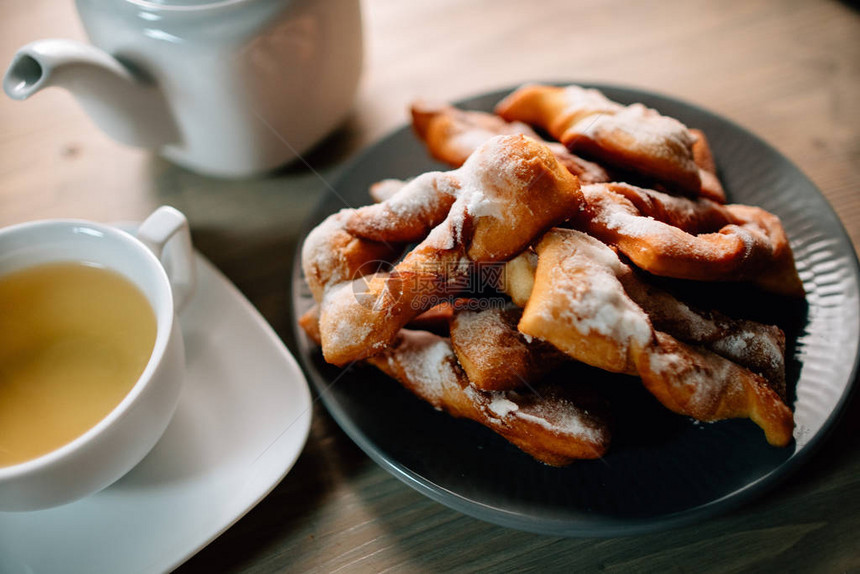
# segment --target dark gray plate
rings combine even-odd
[[[727,510],[777,484],[820,445],[848,399],[857,369],[860,319],[857,260],[852,245],[833,210],[812,183],[780,153],[744,129],[709,112],[668,97],[619,87],[597,86],[610,98],[624,103],[641,102],[706,132],[731,201],[762,206],[780,216],[790,237],[807,294],[806,305],[761,296],[739,287],[705,293],[688,285],[689,296],[712,300],[743,299],[742,313],[781,324],[789,340],[788,382],[796,420],[795,442],[787,448],[770,448],[759,428],[745,419],[702,424],[664,410],[635,380],[576,365],[556,376],[590,381],[612,401],[616,424],[610,453],[603,460],[578,462],[561,469],[541,465],[481,425],[436,411],[369,366],[341,370],[324,363],[319,352],[297,329],[301,360],[312,383],[338,424],[372,459],[416,490],[454,509],[499,525],[540,533],[570,536],[611,536],[639,533],[687,523]],[[308,230],[337,209],[369,204],[368,185],[383,178],[408,178],[429,170],[446,169],[432,161],[406,126],[365,151],[345,169],[333,192],[324,197],[309,223]],[[311,304],[297,255],[293,280],[293,311],[297,317]],[[507,90],[462,101],[462,107],[489,111]]]

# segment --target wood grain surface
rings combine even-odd
[[[302,222],[346,159],[406,121],[406,105],[416,96],[452,100],[532,80],[573,80],[612,83],[657,91],[694,103],[735,121],[774,145],[808,174],[834,206],[856,246],[860,238],[860,15],[856,4],[833,1],[759,0],[637,2],[633,0],[524,2],[513,0],[365,0],[366,67],[353,114],[337,132],[301,161],[262,179],[223,182],[193,174],[144,151],[122,147],[99,132],[66,92],[51,89],[23,103],[0,97],[0,226],[33,219],[62,216],[108,221],[141,219],[159,204],[169,203],[189,215],[196,246],[229,276],[292,348],[288,290],[292,260]],[[823,449],[779,488],[730,514],[690,527],[637,537],[591,540],[554,538],[509,530],[472,519],[423,497],[375,465],[340,430],[318,403],[306,449],[289,475],[258,507],[180,568],[179,572],[341,572],[538,571],[593,572],[860,572],[860,398],[856,393],[847,415]],[[0,60],[7,64],[18,46],[41,37],[84,38],[71,0],[4,0],[0,5]]]

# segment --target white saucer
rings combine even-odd
[[[187,357],[187,376],[177,411],[167,430],[152,452],[125,477],[100,493],[65,506],[41,511],[17,513],[0,512],[0,573],[142,573],[170,571],[189,558],[242,517],[277,485],[296,461],[307,439],[311,420],[311,398],[307,383],[298,365],[271,328],[245,298],[211,263],[198,255],[198,291],[181,317]]]

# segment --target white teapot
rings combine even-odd
[[[155,149],[169,160],[204,174],[223,177],[245,177],[268,171],[301,155],[333,130],[348,114],[359,82],[363,51],[359,0],[76,0],[76,5],[85,29],[95,46],[59,39],[36,41],[19,49],[3,79],[4,90],[13,99],[25,99],[47,86],[66,87],[105,132],[123,143]]]

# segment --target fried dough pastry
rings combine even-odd
[[[407,324],[407,329],[426,331],[442,336],[449,336],[449,324],[454,314],[454,307],[449,301],[435,306],[415,318]],[[315,303],[296,320],[311,341],[317,345],[321,345],[321,335],[319,331],[320,307]]]
[[[514,258],[505,263],[498,288],[503,292],[510,296],[514,304],[521,308],[525,307],[533,289],[535,271],[538,259],[537,255],[531,248],[522,252]]]
[[[792,252],[783,228],[777,217],[759,208],[737,205],[722,205],[706,199],[693,200],[623,183],[607,183],[582,186],[587,206],[576,216],[576,226],[618,248],[640,268],[660,276],[706,281],[751,281],[763,289],[779,294],[798,297],[805,293],[796,269]],[[408,184],[397,180],[384,180],[372,188],[371,193],[380,199],[388,197]],[[381,237],[366,232],[367,237]]]
[[[344,209],[327,218],[311,231],[305,240],[302,249],[302,265],[305,278],[316,301],[321,302],[328,286],[350,281],[363,274],[371,273],[377,269],[367,264],[384,261],[392,261],[401,254],[403,246],[384,242],[377,242],[358,238],[346,231],[345,226],[354,211],[350,209]]]
[[[730,418],[749,418],[764,430],[768,442],[774,446],[785,446],[790,443],[794,426],[792,412],[763,377],[706,350],[685,344],[664,333],[656,332],[657,341],[647,352],[639,353],[637,367],[645,387],[665,406],[674,412],[692,417],[701,421],[713,421]]]
[[[345,229],[354,236],[374,241],[405,243],[419,241],[425,238],[431,230],[445,220],[453,204],[462,185],[460,174],[453,172],[427,172],[404,184],[382,202],[360,208],[346,220]]]
[[[785,398],[785,333],[777,326],[731,317],[717,311],[704,311],[688,305],[668,292],[648,283],[638,272],[624,273],[618,276],[627,296],[645,312],[653,327],[687,343],[703,347],[764,377],[781,397]],[[513,302],[520,307],[525,307],[533,290],[538,259],[537,254],[528,249],[505,264],[504,272],[500,277],[499,289],[510,296]]]
[[[383,180],[369,188],[376,205],[338,211],[308,235],[302,250],[302,267],[317,304],[297,320],[310,339],[319,342],[326,361],[339,366],[358,361],[374,365],[439,410],[482,423],[540,461],[557,466],[605,454],[610,436],[601,404],[574,381],[547,383],[543,376],[566,361],[575,360],[612,372],[638,376],[647,390],[669,410],[704,421],[747,417],[762,428],[770,445],[784,446],[792,440],[793,415],[785,403],[785,335],[779,328],[694,308],[649,282],[649,274],[700,281],[747,281],[776,294],[804,295],[785,232],[776,216],[755,207],[727,204],[706,136],[639,104],[624,107],[592,89],[525,86],[498,104],[498,116],[419,102],[412,106],[413,127],[433,157],[457,169],[422,174],[409,181]],[[481,298],[482,286],[495,282],[512,300],[505,308]],[[544,129],[562,142],[545,142],[528,124]],[[605,163],[606,168],[578,157],[574,152]],[[497,263],[505,266],[500,278],[495,274]]]
[[[575,226],[617,248],[640,268],[659,276],[706,281],[749,281],[770,292],[797,297],[805,293],[797,272],[791,248],[779,218],[760,208],[741,205],[721,205],[705,199],[692,200],[620,183],[587,185],[582,188],[587,207],[576,219]]]
[[[645,312],[653,327],[687,343],[703,347],[736,363],[765,378],[781,397],[785,398],[785,334],[778,326],[764,324],[749,320],[733,318],[716,311],[704,311],[688,305],[668,292],[650,284],[636,272],[625,272],[618,276],[627,296]],[[538,258],[534,251],[527,251],[506,263],[499,289],[508,294],[516,305],[525,307],[531,295]]]
[[[554,229],[544,235],[536,247],[538,259],[533,289],[518,327],[521,332],[548,342],[573,358],[608,371],[639,375],[647,389],[669,409],[703,421],[711,421],[729,418],[749,418],[763,429],[769,444],[784,446],[792,439],[793,415],[782,400],[778,390],[760,375],[704,348],[685,344],[666,333],[656,330],[646,312],[628,295],[623,285],[634,272],[620,260],[612,249],[593,238],[576,230]]]
[[[319,305],[315,304],[308,309],[298,318],[297,322],[299,326],[305,333],[311,341],[317,345],[321,345],[321,336],[319,330],[319,316],[320,312]]]
[[[538,460],[553,466],[563,466],[577,459],[595,459],[604,455],[610,442],[609,426],[595,398],[574,384],[541,386],[538,393],[511,391],[484,391],[472,386],[459,364],[448,339],[426,332],[403,329],[383,352],[367,361],[398,381],[410,391],[433,406],[454,416],[473,420],[489,428]]]
[[[785,398],[786,389],[785,374],[785,358],[786,344],[784,332],[777,326],[764,324],[749,320],[733,318],[716,311],[705,311],[689,306],[666,291],[649,284],[635,273],[620,277],[622,284],[629,297],[645,311],[654,328],[687,343],[702,347],[764,377],[781,398]]]
[[[624,106],[608,99],[599,91],[575,86],[560,87],[541,85],[526,85],[513,92],[496,106],[496,113],[506,120],[524,122],[544,129],[574,153],[579,153],[623,170],[634,172],[653,179],[670,189],[693,197],[706,196],[718,201],[725,201],[721,186],[717,191],[711,185],[703,188],[700,168],[696,163],[693,149],[697,139],[683,124],[641,104]]]
[[[522,333],[549,342],[566,354],[589,365],[614,373],[636,374],[636,355],[651,344],[654,336],[652,326],[645,313],[625,292],[618,277],[631,273],[631,269],[620,261],[614,251],[593,238],[575,230],[553,229],[544,235],[535,247],[538,257],[533,289],[518,327]]]
[[[513,305],[502,308],[493,308],[478,310],[471,310],[465,307],[456,308],[450,322],[450,340],[459,362],[472,384],[481,390],[508,390],[531,386],[565,361],[565,357],[549,344],[525,336],[516,329],[523,310]]]
[[[717,171],[709,143],[705,135],[701,130],[695,129],[689,129],[690,133],[694,137],[694,141],[692,149],[694,161],[698,167],[701,181],[701,197],[713,200],[719,203],[725,203],[726,199],[726,195],[723,187],[717,175]]]
[[[426,331],[443,336],[449,336],[450,326],[450,322],[454,315],[455,311],[454,305],[450,302],[446,301],[438,304],[411,320],[406,326],[408,329]]]
[[[524,135],[548,146],[558,161],[583,183],[610,182],[610,177],[602,167],[595,163],[587,161],[572,153],[562,143],[545,141],[529,126],[521,122],[508,122],[498,116],[486,112],[461,110],[449,105],[418,101],[411,106],[412,126],[418,137],[424,141],[431,156],[437,160],[456,168],[463,164],[470,154],[487,140],[497,135]]]
[[[410,320],[461,289],[473,263],[504,261],[520,252],[545,230],[565,220],[579,209],[582,199],[577,178],[562,167],[546,147],[524,136],[498,136],[479,147],[459,170],[414,179],[384,202],[346,213],[342,231],[348,236],[377,243],[403,240],[435,224],[427,236],[389,273],[378,273],[335,285],[321,277],[318,282],[328,284],[321,296],[320,330],[324,357],[329,363],[341,365],[381,352]],[[443,220],[439,206],[450,200],[449,188],[456,188],[456,196]],[[306,271],[321,273],[311,264],[305,263]]]
[[[378,203],[385,201],[391,197],[406,185],[406,181],[395,179],[385,179],[370,185],[369,193],[373,200]]]
[[[426,331],[402,329],[391,346],[378,356],[368,358],[367,362],[398,381],[409,390],[438,409],[478,422],[496,432],[541,462],[554,466],[563,466],[577,459],[600,458],[607,451],[611,437],[605,408],[592,392],[573,383],[563,387],[557,384],[540,386],[539,393],[529,392],[483,390],[471,385],[467,375],[458,362],[449,339]],[[299,318],[299,325],[313,342],[320,343],[318,306],[314,306]]]

